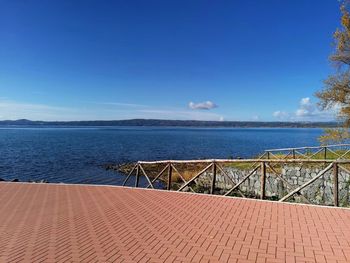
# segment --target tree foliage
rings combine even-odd
[[[340,8],[342,16],[341,17],[341,27],[336,30],[334,34],[335,49],[333,54],[331,54],[330,59],[334,64],[336,68],[336,73],[328,77],[324,82],[324,89],[316,93],[316,95],[320,100],[319,105],[323,110],[328,109],[337,109],[338,117],[344,125],[343,128],[335,129],[326,129],[324,135],[320,137],[320,141],[323,143],[330,141],[336,141],[340,142],[349,139],[349,134],[348,129],[350,126],[350,15],[348,9],[349,5],[349,1],[343,1]]]
[[[344,128],[327,128],[323,131],[325,131],[324,135],[321,135],[319,138],[319,142],[320,140],[321,144],[335,144],[337,143],[346,141],[349,137],[350,135],[348,129]]]

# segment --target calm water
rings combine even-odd
[[[182,159],[245,157],[256,156],[265,149],[273,148],[307,146],[318,145],[317,137],[322,133],[322,129],[226,129],[178,128],[137,128],[133,127],[101,128],[0,128],[0,177],[9,180],[17,178],[22,181],[46,179],[50,182],[107,184],[120,184],[125,177],[114,172],[105,170],[100,166],[107,163],[120,163],[141,160]]]

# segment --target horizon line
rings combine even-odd
[[[46,123],[63,122],[67,123],[78,122],[110,122],[133,121],[154,121],[187,122],[191,122],[226,123],[237,123],[241,122],[250,123],[339,123],[339,121],[303,121],[299,120],[291,121],[274,121],[252,120],[199,120],[191,119],[187,120],[175,119],[165,119],[143,118],[121,119],[112,119],[108,120],[108,119],[99,120],[95,119],[87,120],[36,120],[26,119],[22,118],[24,119],[8,119],[0,120],[0,122],[18,122],[22,121],[33,122],[41,122]]]

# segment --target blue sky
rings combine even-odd
[[[286,120],[332,120],[332,113],[319,111],[314,104],[318,101],[312,95],[322,87],[322,80],[335,71],[327,59],[332,50],[332,35],[339,24],[339,2],[335,0],[314,1],[310,0],[190,1],[63,1],[30,1],[0,0],[0,119],[67,120],[122,119],[139,118],[218,120],[259,120],[263,121]]]

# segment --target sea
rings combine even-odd
[[[44,180],[51,183],[96,184],[121,185],[126,176],[115,171],[105,169],[105,164],[121,164],[142,160],[146,161],[171,159],[178,160],[214,158],[247,158],[256,157],[267,149],[290,147],[315,146],[319,145],[318,138],[322,133],[322,129],[316,128],[191,128],[157,127],[52,127],[6,127],[0,127],[0,178],[5,180],[34,181]]]

